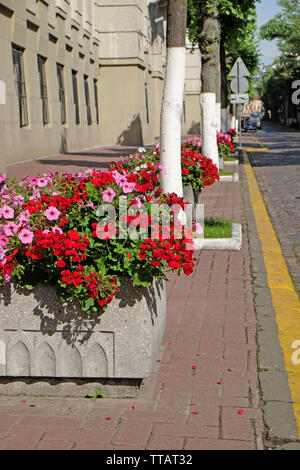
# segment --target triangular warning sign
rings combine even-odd
[[[229,74],[230,77],[245,77],[250,76],[250,73],[242,59],[242,58],[239,57],[236,61],[232,69]]]

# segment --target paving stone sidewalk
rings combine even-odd
[[[243,246],[241,252],[203,251],[197,254],[197,266],[191,277],[170,275],[168,286],[168,307],[167,324],[158,359],[154,366],[152,376],[145,380],[137,397],[130,399],[99,399],[94,403],[87,399],[67,399],[16,397],[0,397],[0,449],[44,449],[157,450],[205,449],[246,450],[262,449],[263,424],[258,384],[256,354],[256,321],[254,309],[247,235],[245,228],[242,193],[239,183],[219,183],[205,189],[201,200],[205,205],[205,215],[224,216],[243,224]],[[14,172],[19,175],[25,170],[19,165],[14,167]],[[31,170],[30,165],[26,164],[26,172]]]

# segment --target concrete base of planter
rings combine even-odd
[[[116,385],[119,391],[114,396],[128,396],[130,387],[135,392],[141,379],[150,376],[153,363],[157,356],[164,331],[166,316],[166,304],[165,287],[163,281],[155,281],[152,286],[145,288],[133,286],[130,279],[124,279],[119,293],[101,316],[88,316],[74,304],[63,304],[57,297],[53,288],[39,285],[30,293],[15,289],[12,285],[0,288],[0,378],[0,394],[19,394],[57,396],[83,396],[87,390],[91,393],[91,383],[106,385]]]
[[[233,177],[232,175],[226,175],[220,176],[220,182],[239,182],[239,175],[238,173],[234,173]]]
[[[207,239],[203,238],[194,239],[195,250],[203,250],[201,249],[210,250],[219,250],[240,251],[242,244],[242,228],[240,224],[232,224],[232,238]]]

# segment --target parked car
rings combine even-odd
[[[246,114],[242,115],[241,121],[242,129],[244,129],[245,122],[250,116],[249,114]]]
[[[256,119],[253,118],[249,118],[245,120],[244,126],[244,130],[247,131],[252,130],[257,131],[257,123]]]
[[[261,113],[259,112],[253,112],[251,115],[251,119],[255,120],[256,121],[257,129],[261,129],[262,128],[262,124]]]

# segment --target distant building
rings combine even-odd
[[[0,134],[1,150],[0,170],[6,165],[36,157],[50,155],[103,145],[134,145],[151,144],[160,136],[160,114],[165,70],[166,0],[0,0]],[[200,116],[199,96],[200,92],[200,58],[198,49],[192,56],[187,46],[187,73],[183,120],[183,133],[193,132],[198,133]]]

